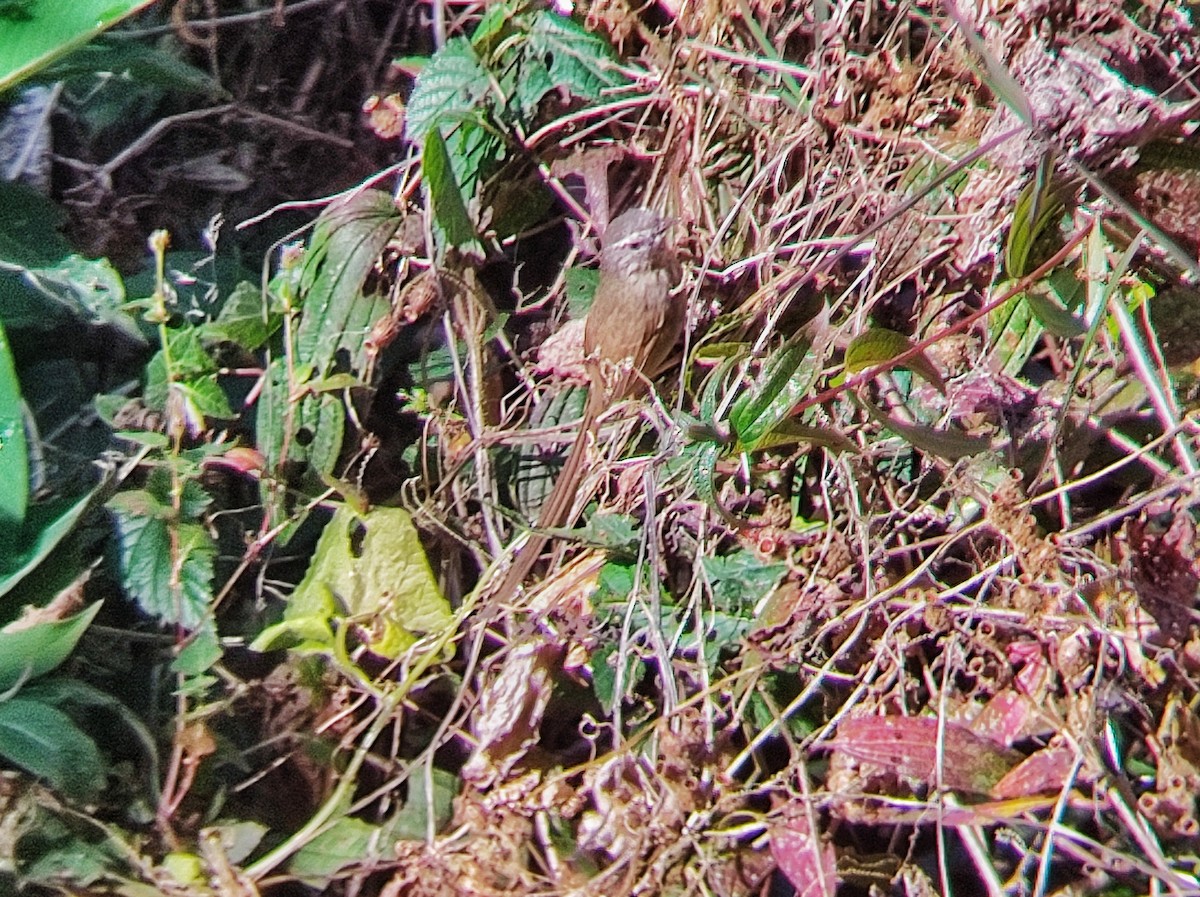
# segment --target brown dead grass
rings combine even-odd
[[[401,841],[386,894],[755,894],[786,878],[804,895],[875,886],[887,893],[1085,893],[1122,883],[1137,892],[1193,893],[1200,725],[1193,711],[1199,662],[1195,403],[1185,395],[1195,357],[1168,370],[1156,350],[1155,304],[1101,327],[1086,354],[1084,337],[1042,335],[1026,362],[1006,371],[1008,345],[988,328],[1002,299],[1061,276],[1087,285],[1096,275],[1166,291],[1195,263],[1195,232],[1180,225],[1200,199],[1183,165],[1170,195],[1138,206],[1136,157],[1147,142],[1192,140],[1200,34],[1178,6],[1130,9],[1116,2],[976,5],[956,22],[942,5],[752,3],[653,4],[637,16],[622,3],[592,3],[588,22],[620,45],[637,89],[549,124],[528,143],[547,172],[607,171],[611,210],[642,202],[678,218],[691,325],[684,355],[650,398],[619,413],[588,484],[603,513],[640,522],[622,583],[608,553],[560,539],[538,582],[504,607],[488,596],[519,533],[509,495],[536,497],[505,479],[496,445],[521,445],[559,388],[532,351],[562,316],[537,333],[521,314],[508,329],[513,352],[484,356],[485,319],[456,300],[453,324],[476,339],[466,372],[509,366],[509,393],[470,373],[456,383],[457,414],[433,411],[426,422],[450,478],[424,484],[437,499],[423,509],[460,538],[456,564],[485,568],[459,640],[456,694],[423,759],[469,749],[452,822],[425,841]],[[803,442],[716,464],[713,497],[696,490],[697,436],[680,425],[708,391],[723,414],[791,335],[812,330],[815,389],[796,404],[796,418],[854,444],[850,452]],[[1002,261],[1019,194],[1048,153],[1066,206],[1052,247],[1031,262],[1017,290]],[[845,380],[844,350],[873,324],[906,334],[945,379],[945,390],[882,368]],[[756,602],[730,609],[709,561],[737,556],[780,566],[776,584]],[[987,451],[964,458],[924,430],[907,439],[868,413],[863,397],[894,421],[989,439]],[[698,638],[725,614],[745,623],[735,639]],[[549,295],[522,297],[521,307],[562,308],[561,282]],[[1120,267],[1129,239],[1147,224],[1161,227]],[[1030,130],[1004,102],[1029,102],[1038,120]],[[732,343],[745,354],[732,370],[717,366]],[[974,31],[994,69],[962,33]]]

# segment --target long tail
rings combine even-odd
[[[496,593],[503,600],[512,597],[528,576],[550,539],[549,530],[572,525],[575,521],[569,518],[578,498],[578,490],[582,483],[590,435],[595,429],[594,425],[600,410],[598,401],[593,401],[594,389],[589,395],[584,415],[580,422],[578,432],[552,490],[541,508],[533,531],[528,540],[519,550]]]

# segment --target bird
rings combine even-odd
[[[677,251],[671,237],[672,221],[647,208],[635,207],[614,218],[604,232],[600,260],[600,272],[595,294],[584,324],[584,363],[590,387],[578,433],[548,498],[542,505],[531,537],[519,550],[495,594],[505,598],[516,593],[529,574],[549,540],[548,530],[573,524],[568,517],[576,502],[597,420],[604,410],[632,395],[661,370],[682,335],[686,318],[686,300],[674,293],[682,273]]]

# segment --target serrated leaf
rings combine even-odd
[[[424,145],[427,136],[434,130],[444,125],[456,125],[466,120],[478,111],[481,101],[491,90],[491,82],[474,49],[467,38],[452,38],[438,51],[421,72],[408,103],[405,121],[406,139],[418,145]]]
[[[191,638],[170,664],[172,671],[186,677],[196,677],[206,672],[224,655],[215,629],[210,620],[193,634]]]
[[[127,493],[122,493],[108,503],[116,515],[121,552],[122,583],[126,591],[142,610],[168,624],[177,624],[189,630],[199,628],[207,622],[212,595],[211,586],[216,549],[207,531],[196,523],[178,523],[174,525],[174,538],[167,517],[161,513],[144,514],[126,500]]]
[[[18,624],[11,624],[0,631],[0,694],[8,691],[19,683],[27,682],[49,673],[63,663],[71,653],[100,608],[102,602],[97,602],[75,615],[61,620],[42,622],[26,628],[15,628]]]
[[[914,345],[908,337],[901,333],[883,328],[871,328],[853,339],[845,352],[845,367],[848,373],[856,373],[887,362],[911,350]],[[946,384],[936,368],[923,351],[908,358],[903,365],[928,381],[944,394]]]
[[[597,31],[590,31],[570,18],[543,9],[534,14],[528,40],[528,53],[546,63],[551,82],[581,99],[594,100],[600,98],[604,90],[627,84],[628,80],[616,67],[616,56],[608,42]]]
[[[703,569],[712,589],[714,603],[720,609],[745,615],[748,623],[754,605],[768,594],[787,571],[786,563],[765,563],[749,552],[742,550],[729,555],[718,557],[706,557],[701,559]]]
[[[64,712],[40,702],[17,697],[0,703],[0,756],[76,799],[87,799],[98,793],[104,783],[104,765],[95,742],[81,731]]]
[[[172,373],[175,384],[196,380],[217,372],[218,367],[202,344],[199,330],[189,326],[169,334],[167,350],[160,349],[146,365],[146,386],[142,395],[146,406],[159,410],[166,408],[170,389],[173,384],[167,375]],[[170,372],[167,367],[168,356],[170,360]]]
[[[0,546],[7,549],[14,544],[26,515],[29,490],[29,462],[24,420],[24,405],[12,355],[5,330],[0,325]]]
[[[234,414],[228,403],[227,397],[217,381],[216,374],[174,384],[172,388],[184,405],[186,417],[199,423],[209,419],[221,419],[225,420],[233,418]]]

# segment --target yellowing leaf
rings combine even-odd
[[[332,648],[332,630],[320,624],[331,617],[346,617],[364,629],[370,650],[381,656],[393,659],[410,646],[421,634],[439,631],[450,624],[452,613],[433,576],[416,531],[407,512],[399,508],[375,508],[362,515],[345,505],[338,508],[322,535],[307,574],[294,593],[281,624],[264,632],[253,646],[261,650],[276,646],[284,635],[302,638],[301,649],[316,650]],[[324,634],[329,633],[329,644],[322,644]]]

